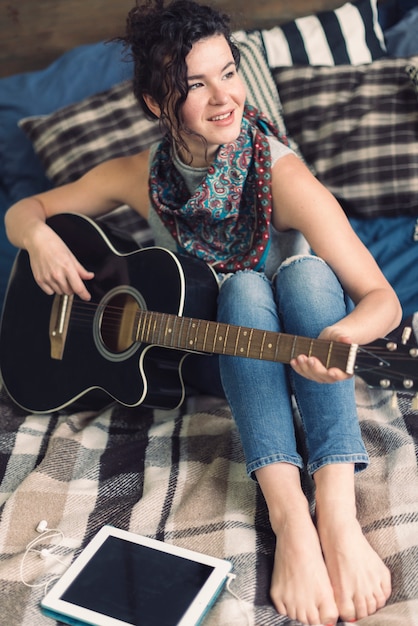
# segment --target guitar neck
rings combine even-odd
[[[317,357],[326,368],[337,367],[349,374],[353,374],[357,351],[357,345],[316,339],[276,332],[205,320],[140,310],[137,313],[133,340],[187,351],[218,354],[288,363],[296,356],[302,354]]]

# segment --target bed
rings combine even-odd
[[[177,408],[153,408],[113,402],[95,408],[74,404],[40,413],[25,408],[2,387],[0,391],[0,587],[1,623],[11,626],[46,626],[54,622],[40,613],[39,604],[45,590],[105,523],[233,561],[235,576],[230,592],[225,589],[204,621],[209,626],[291,626],[291,621],[275,612],[268,597],[274,546],[274,538],[260,490],[246,475],[240,441],[226,402],[213,394],[191,396]],[[377,7],[374,0],[361,0],[357,4],[300,0],[290,3],[275,1],[244,9],[240,2],[216,2],[234,14],[235,35],[242,49],[242,75],[247,85],[249,101],[264,110],[287,135],[292,146],[340,200],[358,234],[372,252],[401,299],[405,318],[393,338],[408,356],[416,354],[418,331],[418,195],[417,6],[387,0]],[[0,208],[3,213],[18,198],[72,180],[97,162],[147,146],[159,136],[157,126],[141,117],[130,92],[130,61],[122,58],[120,44],[104,41],[120,32],[129,3],[86,3],[71,0],[56,3],[55,12],[48,2],[9,4],[2,25],[5,45],[0,82]],[[392,571],[393,592],[387,607],[359,623],[363,626],[418,626],[418,579],[417,364],[408,367],[413,388],[387,389],[356,376],[356,398],[363,436],[371,459],[371,466],[357,477],[358,514],[366,536]],[[127,207],[121,207],[100,226],[133,238],[138,247],[153,246],[149,228]],[[0,231],[0,305],[8,308],[7,285],[16,253]],[[39,536],[35,530],[41,519],[61,533],[46,535],[36,549],[50,548],[59,559],[42,559],[26,546]],[[305,491],[312,499],[312,483],[303,475]],[[296,237],[287,242],[292,249],[305,244]],[[16,350],[15,360],[22,363],[26,355]]]

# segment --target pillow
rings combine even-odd
[[[348,64],[359,65],[386,56],[386,52],[383,33],[378,20],[377,0],[361,0],[355,3],[348,2],[333,11],[325,11],[299,18],[291,22],[263,31],[263,38],[266,49],[268,63],[271,68],[295,65],[335,65]]]
[[[44,167],[48,177],[56,186],[74,181],[98,164],[112,158],[133,154],[148,147],[161,136],[158,122],[148,120],[138,105],[133,94],[131,79],[117,84],[107,90],[84,99],[79,102],[62,108],[49,115],[31,117],[20,120],[19,125],[33,143],[34,148]],[[140,246],[146,246],[152,244],[151,232],[145,220],[129,207],[123,206],[115,213],[104,218],[106,222],[119,229],[129,232]]]
[[[233,36],[240,49],[241,59],[239,72],[246,86],[247,101],[254,106],[276,125],[281,135],[286,136],[289,146],[303,159],[302,155],[295,140],[290,136],[283,117],[283,111],[278,92],[270,69],[267,63],[261,31],[257,30],[251,32],[243,31],[236,31]]]
[[[94,93],[105,90],[115,84],[132,76],[132,63],[122,61],[123,48],[121,44],[100,42],[77,47],[63,55],[44,70],[20,74],[0,79],[0,181],[7,194],[7,205],[25,196],[41,191],[48,186],[42,167],[34,152],[30,141],[18,126],[18,120],[24,117],[35,115],[48,114],[57,109],[78,101]]]
[[[395,23],[391,27],[384,30],[385,43],[387,50],[389,56],[400,57],[412,56],[418,53],[418,39],[417,35],[418,27],[418,6],[412,7],[411,3],[411,8]]]
[[[115,157],[132,154],[146,148],[161,136],[158,122],[146,119],[134,98],[131,79],[111,87],[110,89],[58,110],[50,115],[29,117],[20,120],[19,125],[31,140],[50,180],[56,185],[72,182],[101,162]]]
[[[412,59],[384,59],[360,66],[278,68],[273,72],[283,106],[285,120],[290,132],[295,138],[307,162],[313,165],[318,177],[339,200],[347,214],[368,217],[370,216],[418,215],[418,109],[414,88],[406,70]]]

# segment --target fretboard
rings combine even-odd
[[[309,338],[301,336],[262,330],[217,322],[141,310],[137,313],[133,340],[140,342],[194,352],[211,353],[288,363],[296,356],[302,354],[318,358],[325,367],[337,367],[350,374],[353,373],[357,349],[357,345]]]

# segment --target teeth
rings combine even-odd
[[[225,119],[230,116],[230,113],[226,113],[226,114],[213,117],[212,120],[213,121],[219,121]]]

